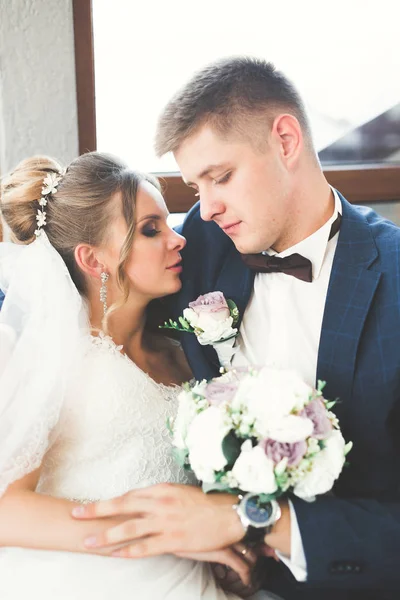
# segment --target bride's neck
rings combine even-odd
[[[140,350],[144,344],[143,340],[146,320],[146,312],[147,306],[128,299],[127,303],[110,314],[107,323],[108,332],[116,345],[122,345],[126,351],[129,349],[133,350],[135,349]],[[97,301],[95,302],[89,302],[90,310],[90,321],[91,325],[94,330],[102,330],[103,308],[101,304]]]

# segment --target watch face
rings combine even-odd
[[[261,506],[259,504],[259,499],[257,495],[248,495],[245,500],[244,511],[246,516],[254,527],[264,527],[268,525],[271,517],[273,513],[273,506],[271,502],[266,503]]]

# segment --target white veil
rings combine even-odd
[[[0,496],[9,484],[39,467],[50,442],[50,435],[58,419],[69,381],[73,378],[80,363],[84,349],[83,337],[88,331],[88,319],[84,304],[61,257],[50,243],[43,230],[38,238],[30,245],[24,246],[8,243],[0,243],[0,288],[5,294],[5,300],[0,313]]]

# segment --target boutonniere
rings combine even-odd
[[[238,331],[235,327],[239,319],[239,312],[235,303],[231,300],[225,298],[222,292],[216,291],[199,296],[195,301],[189,303],[189,306],[183,312],[183,317],[179,317],[178,322],[171,319],[159,327],[195,334],[198,340],[201,345],[212,345],[217,353],[221,366],[225,368],[229,366],[232,357],[235,352],[234,345]]]

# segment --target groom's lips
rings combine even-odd
[[[241,222],[242,221],[237,221],[239,222],[234,222],[224,226],[220,225],[221,229],[228,235],[231,235],[237,232],[239,226]]]

